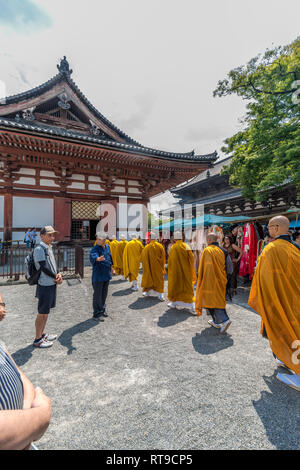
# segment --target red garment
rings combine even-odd
[[[244,228],[243,244],[242,247],[243,252],[240,264],[239,276],[243,277],[249,275],[249,279],[251,280],[253,276],[257,258],[257,244],[258,242],[256,232],[253,224],[247,223]]]
[[[257,247],[258,241],[255,229],[253,224],[251,224],[250,227],[250,239],[249,260],[249,277],[250,281],[252,279],[254,274],[254,270],[256,266],[257,256]]]

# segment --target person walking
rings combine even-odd
[[[252,284],[248,303],[262,318],[261,334],[268,338],[273,353],[278,365],[290,370],[291,374],[278,373],[276,379],[300,392],[300,362],[299,358],[300,328],[300,245],[293,241],[288,233],[290,221],[284,216],[276,216],[269,221],[268,228],[270,235],[274,240],[267,245],[260,256]]]
[[[109,283],[112,277],[112,270],[113,262],[109,246],[106,243],[106,234],[99,231],[96,235],[96,244],[92,249],[90,253],[90,260],[93,269],[92,274],[93,296],[93,318],[98,319],[102,316],[107,318],[106,309],[106,300],[108,292]]]
[[[142,243],[138,240],[136,234],[131,234],[131,240],[126,244],[123,255],[123,266],[124,278],[130,280],[128,281],[132,283],[131,288],[134,292],[138,290],[137,281],[138,283],[138,277],[141,259],[141,255],[144,247],[143,247]]]
[[[143,250],[141,257],[143,271],[141,285],[143,289],[143,297],[152,296],[158,296],[161,301],[164,301],[164,276],[166,272],[165,269],[165,251],[163,245],[157,241],[158,237],[154,232],[149,232],[149,242]]]
[[[203,250],[200,261],[196,294],[196,313],[199,317],[202,313],[202,308],[206,308],[213,319],[207,322],[214,327],[220,329],[220,333],[225,333],[231,323],[229,318],[225,309],[226,305],[226,295],[227,275],[233,274],[233,268],[231,259],[226,250],[220,247],[217,241],[217,236],[214,234],[209,234],[207,237],[208,246]]]
[[[45,226],[40,230],[41,243],[32,251],[36,269],[41,271],[36,291],[36,296],[38,299],[38,313],[35,324],[36,330],[36,336],[33,345],[38,348],[48,348],[52,346],[54,341],[57,337],[57,335],[46,334],[45,329],[50,309],[55,308],[56,304],[57,284],[62,284],[62,277],[61,273],[58,273],[55,259],[52,247],[57,231],[56,232],[52,226]]]
[[[184,307],[190,309],[194,314],[195,310],[194,284],[196,283],[196,275],[194,267],[194,256],[189,246],[181,239],[184,237],[181,232],[175,232],[174,237],[174,242],[170,250],[168,262],[168,296],[169,302],[167,305],[171,308]]]

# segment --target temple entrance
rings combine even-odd
[[[96,239],[96,228],[99,221],[100,207],[100,202],[82,201],[72,201],[72,213],[71,236],[71,240],[91,241]]]

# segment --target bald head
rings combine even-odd
[[[217,235],[216,235],[212,233],[210,234],[208,234],[207,237],[207,243],[208,245],[214,243],[218,242],[218,238]]]
[[[290,222],[288,218],[284,216],[278,216],[274,217],[269,221],[268,228],[271,238],[275,238],[281,235],[285,235],[288,234],[288,233]]]

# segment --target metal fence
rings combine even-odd
[[[21,245],[22,244],[16,245],[2,243],[0,254],[0,278],[7,278],[13,280],[18,280],[25,275],[26,270],[25,261],[26,257],[32,250]],[[62,273],[64,279],[79,277],[84,278],[84,249],[80,246],[59,246],[53,246],[53,250],[57,265],[58,271]]]

